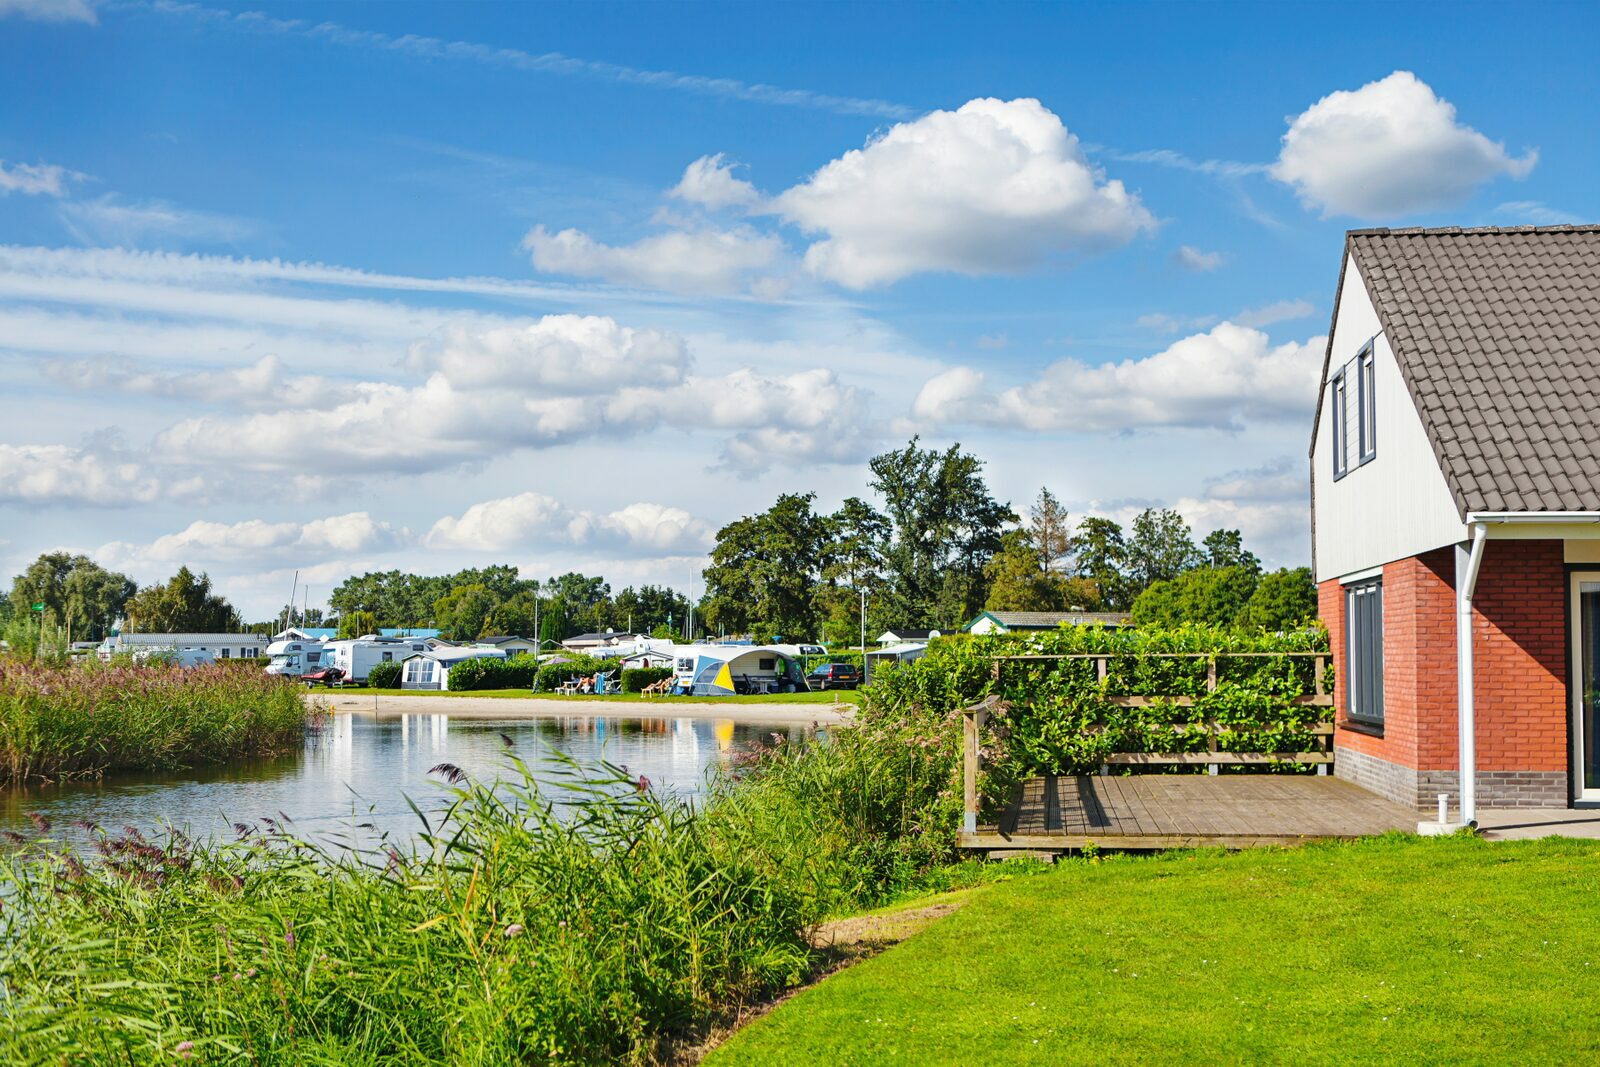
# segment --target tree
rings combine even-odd
[[[150,633],[216,633],[237,631],[242,625],[239,615],[223,597],[214,593],[209,575],[203,573],[197,577],[185,565],[167,582],[142,588],[126,604],[128,624],[136,631]]]
[[[1047,488],[1042,488],[1029,513],[1028,538],[1038,555],[1041,568],[1047,571],[1064,569],[1070,558],[1072,535],[1068,512]]]
[[[638,633],[652,633],[664,627],[668,628],[667,636],[681,633],[689,612],[688,598],[667,586],[646,585],[637,589],[630,587],[624,589],[612,600],[612,611],[619,628]]]
[[[1060,609],[1062,596],[1059,576],[1043,568],[1042,555],[1035,545],[1031,531],[1013,530],[1002,535],[1002,548],[990,560],[985,573],[988,584],[988,593],[984,608],[991,611],[1047,611]]]
[[[1189,526],[1177,511],[1169,509],[1145,509],[1133,522],[1128,543],[1128,572],[1136,589],[1141,590],[1156,582],[1170,580],[1197,566],[1201,557],[1193,542]]]
[[[885,555],[894,607],[904,622],[952,629],[981,610],[987,589],[983,571],[999,547],[1003,528],[1018,519],[1009,506],[994,499],[982,477],[982,461],[961,451],[958,443],[943,452],[921,448],[916,436],[903,448],[871,459],[872,487],[881,497],[894,534]]]
[[[1244,549],[1240,531],[1233,529],[1219,529],[1206,536],[1202,543],[1204,560],[1209,567],[1220,568],[1240,566],[1259,574],[1261,569],[1260,561],[1254,554]]]
[[[861,640],[862,627],[878,632],[892,623],[885,573],[885,548],[893,532],[887,518],[862,499],[850,496],[828,520],[829,538],[824,548],[821,568],[822,582],[816,591],[815,602],[825,642],[853,645]],[[866,596],[868,618],[863,620],[861,610],[863,592]]]
[[[500,597],[481,582],[456,587],[435,603],[433,615],[438,627],[455,640],[475,640],[484,634],[490,617],[500,604]]]
[[[85,556],[56,552],[42,554],[25,571],[14,578],[9,601],[10,614],[36,627],[40,625],[69,629],[74,639],[99,641],[106,636],[137,589],[135,583],[125,575],[107,570]],[[42,612],[32,610],[35,603],[44,605]]]
[[[1262,575],[1239,620],[1240,626],[1250,629],[1264,629],[1272,632],[1297,628],[1317,615],[1317,594],[1310,567],[1286,568]]]
[[[493,609],[486,630],[495,635],[533,636],[536,626],[536,619],[539,614],[536,593],[525,590],[500,603]]]
[[[1174,578],[1155,582],[1140,593],[1132,603],[1131,612],[1135,625],[1171,628],[1187,624],[1197,624],[1228,628],[1237,627],[1256,588],[1256,572],[1241,566],[1219,568],[1203,567],[1190,570]]]
[[[811,510],[815,494],[782,494],[769,510],[731,522],[718,532],[710,566],[703,572],[707,583],[707,622],[729,631],[749,631],[764,639],[781,636],[792,640],[813,637],[818,629],[813,593],[820,576],[822,556],[829,537],[828,521]]]
[[[1125,611],[1132,600],[1127,573],[1128,548],[1122,526],[1113,520],[1100,517],[1087,517],[1079,524],[1077,533],[1071,543],[1071,552],[1075,558],[1077,575],[1092,582],[1097,592],[1098,607],[1108,611]]]
[[[337,633],[338,639],[351,639],[378,632],[380,627],[377,615],[372,612],[356,610],[341,616]]]

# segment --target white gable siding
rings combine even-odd
[[[1466,534],[1419,417],[1354,261],[1347,263],[1334,331],[1329,376],[1355,357],[1368,340],[1375,337],[1376,459],[1359,466],[1358,393],[1353,366],[1348,388],[1350,470],[1345,478],[1333,480],[1333,406],[1326,381],[1322,382],[1323,400],[1312,459],[1316,581],[1336,578],[1463,540]]]

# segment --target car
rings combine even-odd
[[[301,676],[301,681],[309,688],[319,685],[326,687],[342,684],[345,675],[343,670],[337,667],[326,667],[306,673]]]
[[[861,673],[859,668],[851,664],[832,663],[819,665],[807,675],[807,683],[812,690],[844,689],[856,689],[861,683]]]

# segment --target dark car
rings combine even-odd
[[[843,689],[855,689],[861,684],[861,669],[851,664],[820,664],[808,674],[807,681],[810,688],[814,690]]]
[[[330,687],[342,683],[344,676],[343,670],[337,667],[325,667],[307,673],[301,676],[301,681],[308,687],[319,685]]]

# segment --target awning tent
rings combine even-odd
[[[679,685],[687,684],[692,695],[709,696],[735,695],[740,679],[781,684],[788,683],[798,688],[805,686],[800,665],[789,653],[761,646],[695,646],[678,650],[680,659],[687,658],[684,653],[693,653],[693,664],[689,671],[678,670]]]

